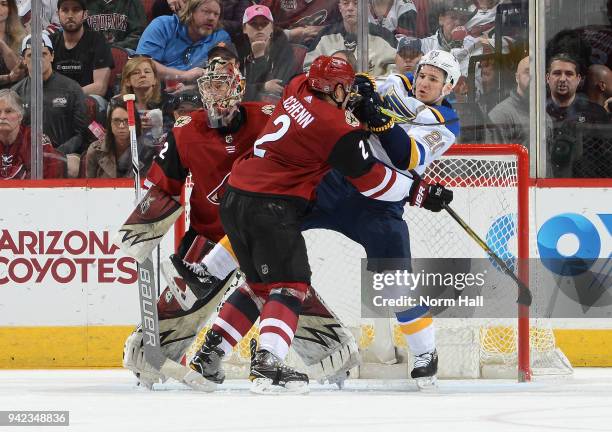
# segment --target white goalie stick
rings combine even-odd
[[[443,207],[446,211],[462,228],[487,254],[501,269],[504,273],[508,276],[517,284],[519,293],[517,300],[520,305],[530,306],[532,302],[532,294],[528,286],[515,275],[515,274],[508,266],[487,244],[449,205],[444,202]],[[376,142],[369,141],[373,157],[388,168],[413,180],[420,181],[422,180],[421,176],[414,170],[401,170],[395,167],[380,144]]]
[[[158,297],[155,271],[151,252],[140,264],[137,262],[138,287],[145,361],[159,372],[180,382],[184,381],[186,377],[184,366],[166,357],[161,350],[157,301]],[[135,119],[135,94],[127,94],[122,97],[126,103],[130,136],[130,146],[132,159],[132,168],[134,173],[135,197],[137,205],[146,205],[145,203],[140,204],[141,190],[138,149]]]
[[[156,280],[152,257],[152,253],[140,263],[137,262],[137,269],[140,307],[144,349],[146,361],[157,370],[161,369],[164,359],[160,346],[159,327],[159,322],[157,310],[157,293]],[[135,204],[139,205],[141,197],[141,186],[139,168],[139,159],[137,137],[135,121],[135,94],[125,94],[122,99],[126,102],[128,117],[128,123],[130,135],[130,142],[132,169],[134,174]]]

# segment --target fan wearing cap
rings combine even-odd
[[[421,40],[409,37],[403,37],[398,42],[395,60],[396,68],[396,73],[405,74],[414,72],[416,67],[423,55]]]
[[[43,131],[50,139],[54,147],[64,154],[75,154],[80,155],[84,149],[87,126],[86,115],[86,110],[83,91],[77,82],[54,71],[52,65],[54,54],[53,46],[49,37],[43,32],[42,37],[42,57],[39,61],[42,65],[43,93]],[[24,124],[29,124],[30,118],[30,100],[32,81],[32,38],[29,34],[22,42],[22,53],[29,75],[17,83],[13,88],[19,95],[25,103],[25,111]],[[68,174],[75,176],[79,173],[76,168],[76,172],[72,171]]]
[[[246,9],[243,18],[243,34],[237,38],[236,45],[240,55],[243,71],[247,82],[245,100],[266,100],[271,99],[276,101],[282,92],[284,84],[298,71],[298,66],[295,62],[293,51],[286,36],[282,30],[274,27],[274,20],[269,8],[262,5],[253,5]]]

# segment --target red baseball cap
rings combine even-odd
[[[261,5],[254,5],[247,8],[244,13],[243,18],[243,24],[247,23],[257,16],[262,16],[269,20],[270,22],[274,21],[270,10],[267,6]]]

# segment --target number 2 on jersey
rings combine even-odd
[[[255,141],[254,146],[254,155],[260,157],[264,157],[266,150],[260,147],[262,145],[269,142],[275,141],[283,137],[288,130],[290,125],[290,117],[285,114],[281,115],[273,121],[273,125],[277,125],[281,124],[280,128],[277,131],[263,135],[262,137]]]

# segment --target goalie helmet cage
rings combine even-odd
[[[536,244],[530,238],[529,181],[529,161],[526,149],[519,145],[504,145],[456,144],[439,160],[433,162],[423,176],[428,180],[440,182],[452,188],[455,197],[452,206],[495,252],[504,251],[501,258],[516,269],[519,278],[529,284],[529,268],[525,264]],[[528,307],[516,305],[516,317],[511,319],[434,319],[437,344],[440,360],[438,376],[442,378],[516,378],[520,381],[528,381],[534,376],[570,374],[572,370],[563,353],[557,348],[549,319],[530,319]],[[408,378],[412,360],[395,319],[365,319],[361,318],[360,291],[361,259],[366,257],[363,248],[340,234],[327,230],[311,230],[304,232],[313,274],[313,284],[326,302],[353,331],[360,346],[364,364],[351,374],[366,378]],[[407,206],[404,216],[409,226],[413,258],[449,257],[486,258],[486,254],[446,212],[436,213]],[[246,376],[248,369],[248,338],[258,335],[255,325],[250,334],[237,347],[228,364],[228,378],[237,370],[239,376]],[[508,293],[508,302],[515,304],[517,292]],[[190,352],[203,340],[203,331]],[[178,239],[185,228],[178,227]]]

